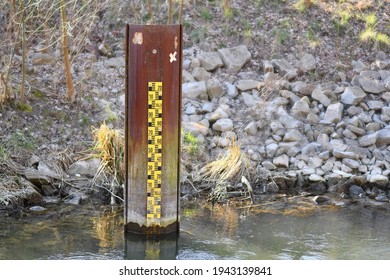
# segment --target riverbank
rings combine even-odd
[[[306,11],[298,12],[291,2],[276,5],[267,1],[261,5],[233,3],[231,19],[224,17],[220,6],[208,0],[208,9],[213,10],[212,21],[202,6],[190,3],[185,9],[183,64],[183,127],[182,180],[181,197],[190,200],[200,195],[209,196],[211,201],[225,203],[235,197],[240,197],[255,204],[286,194],[292,197],[323,196],[339,197],[347,203],[356,201],[389,206],[390,140],[390,58],[387,45],[376,42],[362,42],[355,36],[365,29],[365,16],[375,13],[377,33],[387,32],[389,5],[369,5],[363,9],[355,7],[355,3],[342,5],[320,1]],[[120,203],[123,196],[123,185],[111,186],[103,179],[96,178],[100,164],[97,153],[91,149],[94,145],[92,131],[104,122],[111,128],[123,131],[124,115],[124,65],[123,32],[125,9],[120,11],[115,22],[108,17],[115,9],[111,6],[102,16],[98,24],[103,40],[92,41],[74,62],[74,79],[83,85],[76,102],[70,105],[63,99],[64,85],[60,80],[61,59],[57,52],[43,54],[32,48],[28,55],[29,80],[31,84],[27,106],[12,102],[2,105],[0,113],[0,207],[25,210],[32,206],[43,206],[47,203],[64,202],[71,204],[96,203]],[[228,179],[203,177],[208,164],[231,155],[233,150],[239,162],[234,173]],[[359,10],[360,17],[350,17],[344,26],[334,27],[343,20],[339,13],[346,6],[350,12]],[[16,60],[13,70],[15,75],[19,74],[20,61]],[[231,167],[220,165],[222,171]],[[103,51],[106,45],[111,51]]]

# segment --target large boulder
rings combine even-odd
[[[357,105],[366,97],[366,93],[359,87],[353,86],[348,86],[344,91],[342,95],[341,93],[341,100],[340,98],[341,103],[348,105]]]
[[[182,92],[183,98],[195,99],[199,98],[203,99],[207,99],[208,98],[206,84],[204,81],[202,81],[198,82],[182,83]]]
[[[100,159],[96,158],[91,158],[93,159],[85,160],[81,160],[74,163],[69,167],[68,173],[71,175],[77,175],[89,177],[94,177],[96,174],[100,165]]]
[[[296,69],[289,63],[286,60],[282,59],[273,59],[271,62],[275,69],[280,75],[284,77],[288,80],[292,80],[297,77],[298,74],[297,69]]]
[[[229,131],[231,131],[233,128],[233,121],[231,119],[225,118],[224,119],[220,119],[215,122],[212,127],[214,130],[222,132]]]
[[[324,119],[323,120],[327,123],[336,123],[340,122],[342,118],[343,110],[344,106],[340,103],[337,103],[329,105],[325,113]]]
[[[220,55],[222,59],[224,64],[227,68],[228,70],[231,74],[235,74],[239,72],[244,65],[251,60],[251,54],[248,49],[245,45],[235,47],[231,48],[224,48],[217,51]]]
[[[300,60],[298,64],[299,70],[305,73],[316,69],[316,61],[315,57],[311,54],[305,53]]]
[[[364,77],[360,77],[359,80],[360,85],[364,91],[370,93],[374,94],[378,94],[385,91],[386,89],[380,82],[380,81]]]
[[[387,128],[383,129],[378,132],[378,136],[376,142],[376,146],[379,147],[385,146],[390,144],[390,128]]]
[[[198,55],[198,59],[200,60],[201,67],[208,71],[211,71],[221,67],[224,65],[222,60],[220,56],[215,52],[203,52]]]

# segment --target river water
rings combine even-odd
[[[387,207],[363,207],[355,205],[331,210],[318,209],[302,215],[275,213],[254,213],[225,206],[197,202],[183,204],[181,212],[181,232],[178,238],[172,237],[159,240],[153,239],[146,240],[137,236],[129,235],[124,238],[122,210],[109,207],[78,206],[56,205],[49,206],[45,214],[32,213],[19,217],[0,217],[0,259],[173,259],[295,259],[390,259],[390,212]]]

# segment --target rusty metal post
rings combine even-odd
[[[179,231],[179,194],[181,110],[182,25],[128,25],[126,29],[126,85],[125,138],[126,143],[125,160],[125,230],[128,232],[144,234],[166,234]]]

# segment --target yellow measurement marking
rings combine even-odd
[[[162,172],[162,97],[162,82],[148,82],[148,150],[147,179],[147,226],[160,225],[161,211],[161,194]]]

